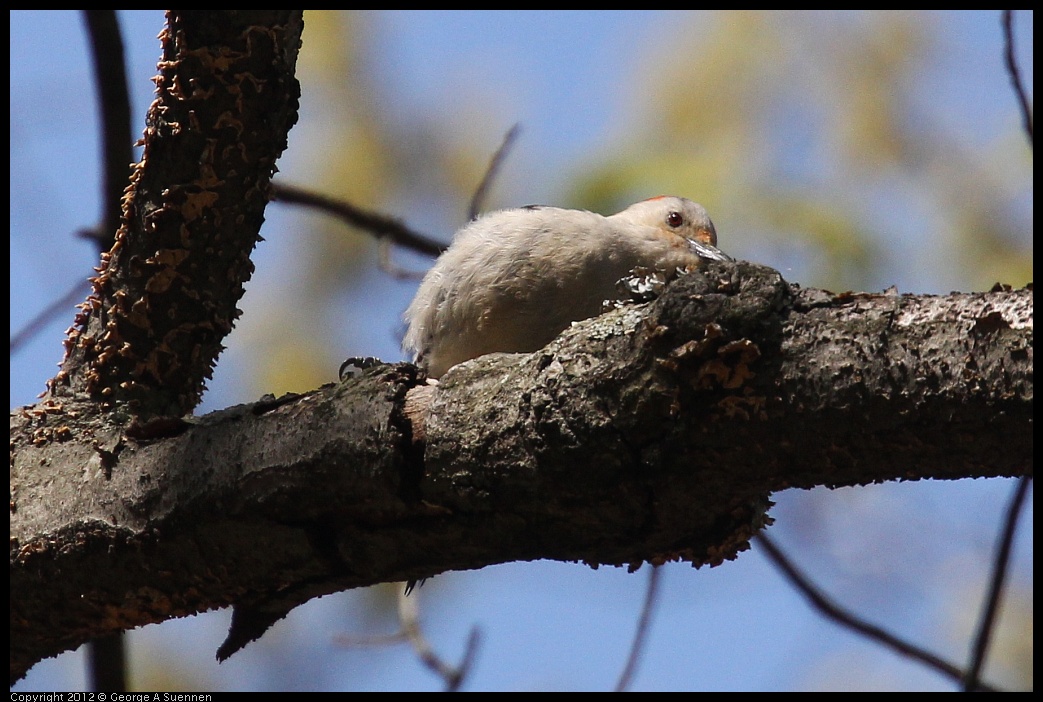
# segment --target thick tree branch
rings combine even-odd
[[[66,356],[59,374],[48,383],[52,398],[67,398],[82,394],[108,410],[116,407],[142,418],[183,415],[196,405],[225,337],[239,313],[235,306],[253,269],[249,256],[256,241],[269,195],[269,181],[297,114],[299,86],[293,73],[302,32],[301,11],[169,11],[161,38],[164,50],[156,80],[157,96],[149,110],[142,161],[136,166],[123,202],[123,220],[112,249],[104,255],[92,291],[66,341]]]
[[[11,524],[12,680],[36,661],[108,632],[231,604],[237,607],[224,655],[235,651],[300,602],[342,589],[509,561],[545,558],[635,567],[674,559],[713,565],[734,557],[765,522],[770,493],[787,487],[842,486],[889,480],[1031,475],[1032,433],[1032,292],[1027,290],[945,296],[839,295],[789,286],[771,269],[740,262],[681,277],[653,304],[629,305],[575,325],[538,353],[489,355],[452,369],[437,386],[424,385],[409,364],[373,367],[362,376],[300,396],[262,402],[194,419],[131,426],[97,416],[73,400],[55,399],[12,413]]]

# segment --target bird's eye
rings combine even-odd
[[[681,213],[676,211],[670,211],[666,217],[666,223],[672,228],[678,228],[684,223],[684,219]]]

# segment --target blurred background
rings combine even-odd
[[[788,281],[827,289],[929,293],[986,290],[999,281],[1019,287],[1032,280],[1032,155],[1006,68],[1000,12],[557,12],[308,12],[297,72],[302,85],[301,113],[275,179],[397,216],[414,229],[446,241],[466,219],[469,199],[506,132],[517,122],[521,129],[484,205],[488,209],[538,203],[611,212],[658,193],[687,196],[709,209],[725,252],[779,269]],[[774,540],[832,596],[874,622],[961,665],[966,661],[1001,521],[1015,485],[1010,479],[890,484],[839,490],[788,491],[776,495]],[[401,316],[420,279],[387,274],[373,238],[314,211],[273,202],[253,258],[257,268],[199,413],[334,381],[341,360],[357,354],[400,361]],[[953,683],[822,619],[775,571],[756,544],[736,561],[711,570],[668,564],[633,690],[953,690]],[[101,167],[98,107],[82,15],[76,11],[11,11],[11,334],[93,271],[98,252],[75,233],[101,221]],[[612,690],[628,655],[649,572],[535,561],[440,575],[418,591],[422,627],[438,654],[456,663],[473,627],[482,635],[464,690]],[[211,612],[134,631],[128,635],[131,690],[438,690],[442,684],[406,646],[344,646],[341,638],[395,632],[395,591],[390,584],[326,597],[294,611],[261,639],[219,666],[213,657],[227,630],[230,611]],[[984,679],[1011,689],[1032,688],[1032,500],[1015,543],[1012,572]],[[121,11],[135,138],[143,131],[164,19],[159,11]],[[62,358],[62,333],[75,315],[72,305],[11,354],[11,407],[32,403]],[[78,650],[38,664],[13,690],[84,691],[84,655]],[[1033,12],[1015,12],[1016,53],[1026,86],[1032,87]],[[432,259],[395,249],[393,266],[421,274]]]

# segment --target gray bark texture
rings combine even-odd
[[[51,399],[11,413],[11,601],[12,681],[37,661],[104,634],[222,606],[235,605],[232,629],[220,655],[228,656],[299,604],[332,591],[505,562],[545,558],[630,567],[675,560],[713,566],[735,557],[765,524],[772,492],[791,487],[846,486],[893,480],[1018,476],[1032,473],[1032,290],[929,296],[830,293],[793,287],[771,268],[741,262],[715,263],[675,281],[652,303],[626,305],[575,325],[538,353],[489,355],[456,367],[436,385],[426,384],[411,364],[377,365],[360,376],[297,396],[271,398],[197,418],[122,424],[119,415],[99,414],[89,401]]]

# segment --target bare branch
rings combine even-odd
[[[1022,113],[1024,127],[1031,147],[1033,143],[1033,122],[1031,109],[1016,60],[1014,49],[1013,24],[1013,10],[1003,10],[1002,23],[1005,41],[1005,50],[1004,54],[1006,66]]]
[[[982,688],[978,678],[984,662],[1000,602],[1010,554],[1018,520],[1032,480],[1031,476],[1023,476],[1019,481],[1007,513],[997,548],[989,589],[985,599],[982,616],[972,650],[971,659],[963,679],[964,691],[974,691]]]
[[[421,661],[444,681],[446,692],[457,691],[464,681],[471,668],[480,638],[479,631],[476,627],[472,628],[467,641],[463,658],[458,666],[454,666],[444,661],[434,650],[424,635],[419,623],[419,608],[416,597],[410,597],[399,582],[396,586],[397,598],[397,611],[399,619],[400,629],[392,634],[369,636],[344,635],[335,637],[335,641],[338,645],[354,647],[383,646],[405,643],[411,644]]]
[[[131,135],[131,117],[122,38],[115,10],[84,10],[84,16],[88,29],[98,95],[98,107],[101,119],[104,178],[101,198],[103,215],[93,236],[102,252],[111,248],[121,221],[121,199],[129,180],[133,158],[133,139]]]
[[[507,132],[497,150],[492,157],[484,175],[472,197],[468,211],[468,220],[473,220],[479,213],[488,190],[500,167],[505,159],[518,135],[520,130],[519,124],[514,124]]]
[[[880,627],[867,622],[833,602],[814,585],[789,559],[774,543],[772,539],[763,532],[757,536],[757,542],[764,547],[765,552],[796,589],[808,599],[812,606],[828,618],[907,657],[917,660],[929,667],[955,680],[959,681],[963,679],[965,673],[956,666],[925,650],[900,638]],[[977,689],[984,691],[996,691],[996,689],[979,682]]]
[[[419,609],[416,597],[410,597],[399,587],[397,596],[399,617],[403,632],[422,662],[445,682],[445,692],[454,692],[459,690],[471,668],[480,638],[480,633],[477,627],[472,627],[465,648],[463,658],[458,666],[452,666],[440,658],[424,636],[419,623]]]
[[[427,236],[416,232],[396,218],[380,213],[364,209],[349,202],[317,193],[296,186],[273,182],[270,193],[275,201],[315,208],[341,219],[350,226],[369,233],[378,238],[381,244],[379,251],[381,269],[397,278],[418,278],[422,273],[400,269],[391,262],[389,243],[411,249],[424,254],[438,256],[445,250],[446,245]],[[469,220],[474,218],[497,170],[508,152],[519,131],[518,125],[514,125],[506,134],[490,163],[472,198],[469,210]]]
[[[272,183],[271,190],[273,199],[280,202],[296,204],[315,208],[342,219],[351,226],[367,232],[381,239],[388,239],[397,245],[412,249],[420,253],[437,256],[445,249],[446,245],[415,232],[398,220],[386,215],[362,209],[348,202],[319,194],[294,186],[281,183]]]
[[[87,279],[75,281],[70,290],[57,300],[53,302],[28,321],[25,325],[10,338],[10,353],[14,354],[19,348],[36,334],[58,314],[69,311],[76,301],[81,299],[88,285]]]
[[[125,633],[121,632],[113,635],[93,639],[86,645],[86,666],[91,689],[97,692],[123,692],[127,691],[126,677]]]
[[[645,598],[626,664],[618,680],[615,688],[615,692],[625,692],[630,685],[640,657],[648,639],[652,614],[658,599],[658,590],[661,579],[661,567],[652,565],[649,575]]]

